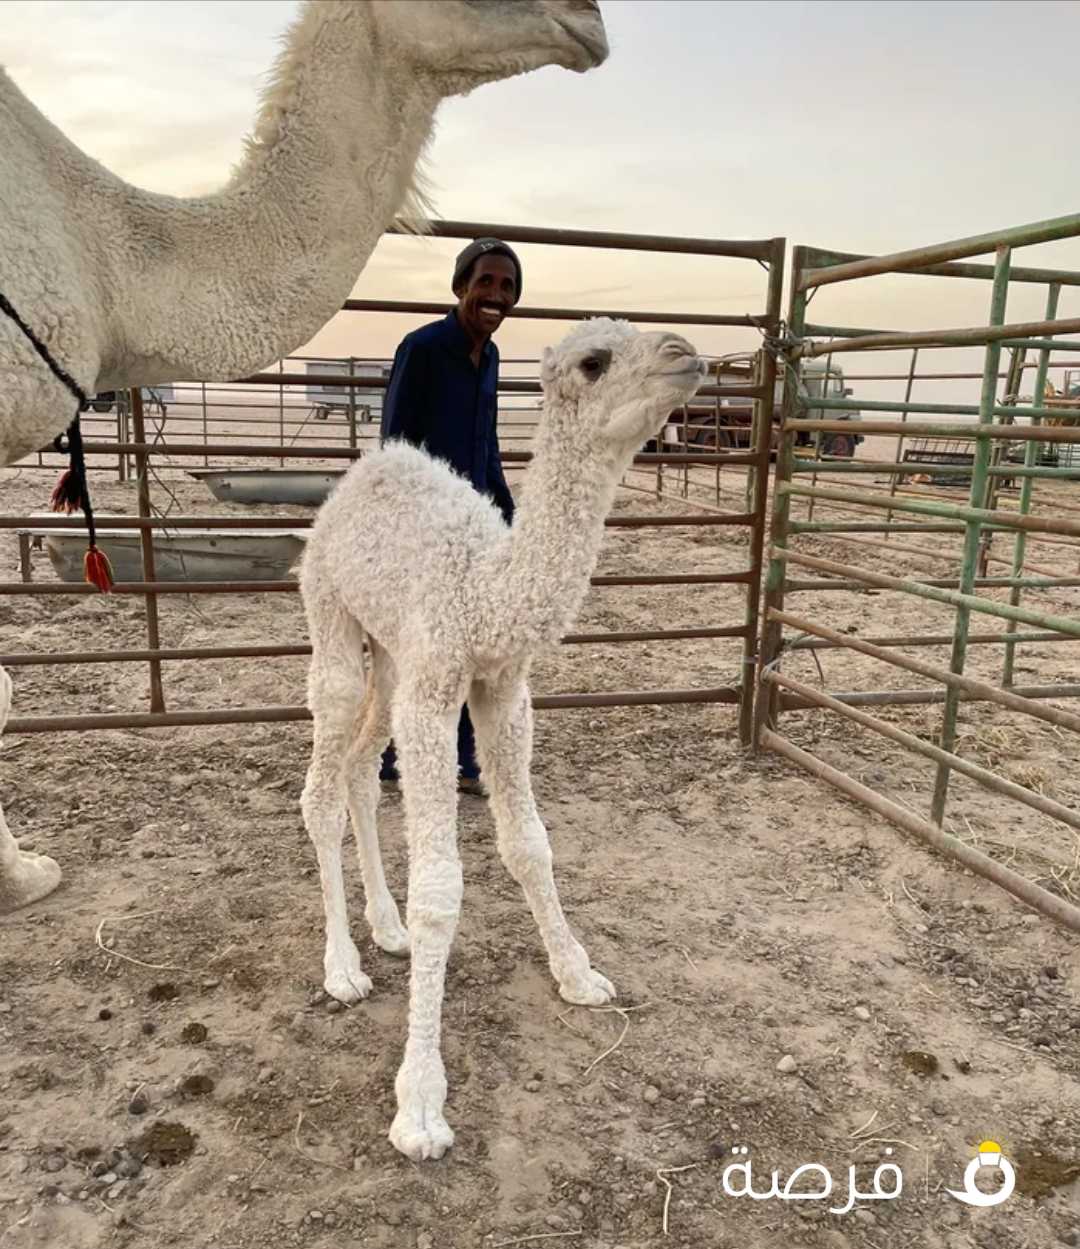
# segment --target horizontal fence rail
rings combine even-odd
[[[5,727],[5,734],[19,735],[39,733],[172,728],[202,726],[310,721],[312,717],[306,706],[270,706],[152,713],[122,713],[35,717],[12,717]],[[667,689],[638,691],[573,693],[535,696],[532,700],[534,709],[543,710],[706,704],[739,704],[739,691],[730,687],[696,689]]]
[[[757,326],[757,318],[747,315],[706,314],[682,312],[580,309],[528,306],[512,307],[506,315],[511,318],[537,320],[578,321],[589,318],[606,318],[640,324],[723,326]],[[348,299],[343,306],[343,311],[446,315],[454,305],[438,302]]]
[[[1043,222],[897,253],[816,268],[807,266],[796,278],[795,290],[800,293],[828,284],[881,274],[906,272],[968,257],[981,255],[997,250],[1080,236],[1080,214],[1071,214]],[[994,271],[978,274],[993,280]],[[1055,277],[1039,279],[1048,282],[1060,281]]]

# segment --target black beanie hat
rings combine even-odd
[[[520,301],[523,283],[521,264],[515,252],[504,242],[495,238],[486,237],[475,240],[462,251],[456,259],[451,288],[455,292],[460,282],[464,280],[475,261],[484,254],[492,253],[504,255],[509,258],[514,267],[516,276],[516,293],[515,302]]]

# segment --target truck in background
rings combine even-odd
[[[750,400],[720,396],[698,396],[685,409],[673,413],[664,433],[664,450],[677,450],[682,447],[721,450],[750,448],[752,438],[753,404]],[[803,363],[802,382],[811,401],[804,413],[810,419],[858,420],[859,411],[839,411],[813,407],[813,398],[849,398],[853,392],[845,383],[842,369],[835,365],[828,367],[816,359]],[[862,435],[830,432],[821,435],[821,454],[828,457],[851,458],[862,440]],[[713,371],[712,384],[738,381],[751,382],[751,362],[719,361]],[[778,446],[780,416],[784,381],[778,376],[775,388],[773,450]],[[813,446],[813,437],[808,433],[800,433],[796,440],[798,446]],[[657,440],[652,440],[647,450],[658,450]]]

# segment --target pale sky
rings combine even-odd
[[[552,67],[443,104],[430,164],[439,216],[480,221],[735,238],[785,235],[788,241],[870,252],[894,251],[1080,210],[1080,172],[1068,126],[1077,113],[1080,6],[1071,0],[889,2],[885,0],[601,0],[613,53],[605,67],[582,76]],[[134,184],[182,196],[210,191],[227,178],[253,116],[260,75],[273,61],[277,38],[299,6],[291,0],[5,0],[0,59],[23,91],[82,148]],[[527,303],[740,312],[762,309],[765,285],[753,264],[522,246]],[[817,320],[894,328],[983,323],[989,284],[912,278],[885,278],[824,290],[813,310]],[[450,258],[463,244],[450,241],[384,240],[356,287],[367,297],[448,299]],[[313,349],[331,354],[390,355],[400,335],[425,319],[344,314],[317,337]],[[510,323],[499,332],[502,354],[531,353],[561,331],[558,323]],[[1080,269],[1080,239],[1017,252],[1014,262]],[[751,344],[743,332],[694,328],[689,335],[707,352],[734,350]],[[1019,287],[1010,302],[1010,319],[1038,318],[1044,295]],[[1059,316],[1080,316],[1080,292],[1066,291]]]

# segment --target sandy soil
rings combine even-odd
[[[159,1246],[489,1249],[514,1243],[606,1249],[785,1249],[789,1246],[1033,1249],[1080,1243],[1080,955],[1075,938],[779,760],[740,750],[731,707],[670,707],[538,714],[535,784],[552,836],[565,908],[597,965],[616,982],[625,1014],[569,1007],[556,996],[530,916],[496,856],[487,806],[463,799],[460,816],[467,897],[448,975],[444,1045],[456,1146],[442,1162],[412,1165],[386,1140],[404,1031],[408,967],[373,948],[364,929],[358,872],[350,871],[354,928],[376,990],[361,1007],[338,1011],[321,996],[321,900],[298,805],[311,735],[307,724],[6,737],[0,756],[0,793],[16,834],[62,861],[66,882],[55,896],[0,923],[0,1244],[6,1249]],[[537,664],[536,692],[727,684],[739,671],[737,642],[564,648]],[[1060,892],[1080,891],[1075,835],[1043,816],[954,779],[948,826]],[[18,652],[144,645],[143,606],[133,598],[36,597],[0,601],[0,650]],[[1080,785],[1066,733],[972,703],[962,709],[963,752],[1075,807]],[[297,596],[164,598],[162,637],[167,646],[304,640]],[[933,766],[818,711],[786,715],[782,727],[794,740],[921,812],[928,808]],[[169,708],[301,703],[304,660],[174,663],[165,670]],[[144,665],[15,669],[16,714],[146,709]],[[586,629],[738,623],[743,615],[739,590],[596,589],[581,620]],[[599,571],[722,570],[744,565],[745,541],[735,530],[610,530]],[[792,609],[864,635],[948,631],[950,612],[884,592],[795,595]],[[817,1161],[838,1179],[832,1202],[756,1200],[726,1196],[720,1179],[736,1145],[749,1147],[758,1186]],[[973,1211],[947,1195],[983,1138],[999,1139],[1018,1168],[1019,1191],[1000,1207]],[[834,650],[819,656],[829,689],[913,687],[919,680]],[[948,575],[956,563],[809,538],[803,548],[875,567]],[[905,1176],[902,1196],[831,1215],[846,1199],[850,1165],[863,1192],[890,1147]],[[1031,644],[1020,650],[1019,681],[1076,680],[1075,647]],[[52,485],[48,474],[0,474],[6,512],[40,510]],[[388,877],[400,899],[406,882],[399,798],[381,806]],[[941,709],[909,706],[883,713],[915,733],[933,734]],[[136,511],[132,486],[98,482],[99,511]],[[210,511],[199,486],[169,477],[182,511]],[[1030,559],[1072,573],[1075,550],[1036,545]],[[1001,648],[976,646],[969,671],[995,678]],[[814,684],[820,679],[811,655],[790,658],[784,670]],[[1077,610],[1076,589],[1041,594],[1047,609]],[[3,538],[4,580],[18,577],[14,538]],[[623,511],[680,508],[626,494]],[[920,534],[912,544],[953,551],[955,538]],[[737,505],[733,475],[721,502]]]

